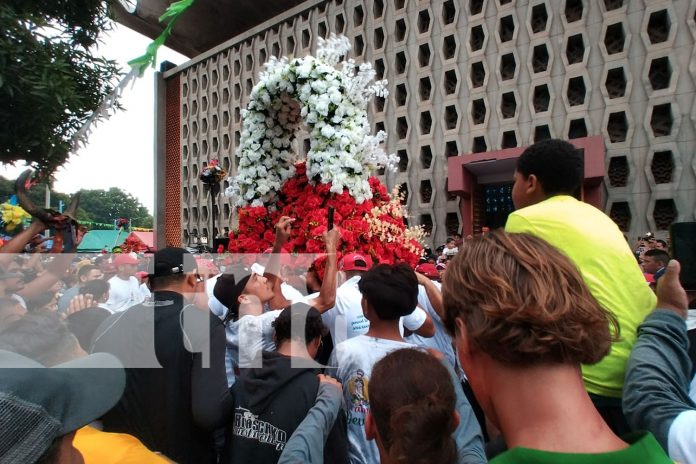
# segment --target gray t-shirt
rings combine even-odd
[[[413,343],[424,348],[432,348],[437,350],[443,354],[450,365],[460,377],[460,380],[465,380],[466,378],[459,365],[451,338],[446,330],[442,321],[429,300],[424,286],[419,285],[418,303],[431,317],[436,329],[435,336],[428,338],[422,337],[414,333],[404,339],[408,342]],[[440,289],[442,287],[438,281],[433,283]]]
[[[369,410],[368,386],[374,364],[393,351],[406,348],[417,348],[415,344],[372,337],[365,335],[359,335],[338,344],[335,348],[329,361],[329,373],[342,383],[345,401],[347,429],[349,445],[349,458],[351,464],[371,464],[379,462],[379,452],[375,442],[367,440],[365,434],[365,419]]]

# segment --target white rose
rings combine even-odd
[[[316,93],[322,94],[326,92],[328,87],[325,81],[321,80],[317,80],[312,82],[311,86]]]
[[[341,103],[342,99],[342,96],[338,89],[333,89],[334,91],[328,93],[331,102],[337,105]]]
[[[334,128],[332,126],[328,124],[324,124],[322,128],[321,129],[321,135],[327,138],[330,138],[334,136],[335,132]]]

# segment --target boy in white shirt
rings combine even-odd
[[[373,267],[373,262],[369,255],[364,255],[360,253],[351,253],[343,256],[338,268],[345,273],[346,280],[336,291],[335,305],[322,314],[323,323],[330,329],[334,347],[346,340],[366,333],[369,329],[370,323],[363,313],[361,304],[362,295],[359,289],[359,284],[363,275]],[[400,333],[404,333],[404,328],[425,338],[431,337],[436,333],[432,318],[422,309],[414,306],[411,311],[400,320]]]
[[[350,462],[354,464],[379,462],[379,453],[375,442],[367,440],[365,434],[365,419],[370,407],[367,389],[373,365],[392,351],[403,348],[412,348],[416,346],[404,341],[401,334],[399,320],[412,312],[417,303],[418,295],[418,282],[413,270],[404,264],[391,265],[381,264],[366,272],[359,281],[358,288],[362,295],[361,304],[364,315],[369,322],[369,329],[366,334],[353,337],[337,345],[329,361],[330,371],[343,385],[347,417]]]

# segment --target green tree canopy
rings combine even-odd
[[[71,147],[71,139],[113,89],[118,70],[114,62],[96,57],[92,54],[100,33],[109,27],[109,0],[1,0],[0,5],[0,162],[8,163],[23,160],[46,174],[50,174],[67,160]]]
[[[113,187],[108,190],[81,190],[80,207],[84,209],[91,217],[92,221],[111,224],[115,220],[122,218],[130,218],[132,226],[137,227],[152,228],[153,224],[153,218],[145,207],[132,195],[116,187]]]
[[[109,224],[113,224],[114,220],[121,218],[129,218],[133,227],[153,228],[153,218],[145,207],[132,195],[116,187],[112,187],[108,190],[81,190],[80,204],[77,213],[77,220]],[[14,180],[10,180],[0,176],[0,203],[6,201],[14,194]],[[38,206],[43,206],[45,202],[45,184],[39,184],[29,189],[29,198]],[[71,196],[61,192],[51,191],[51,207],[57,210],[59,202],[63,201],[65,208],[70,203]]]

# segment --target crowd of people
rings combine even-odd
[[[558,462],[635,463],[696,462],[696,390],[688,318],[690,293],[679,284],[680,263],[670,258],[667,244],[645,235],[634,249],[607,215],[574,197],[583,179],[583,155],[566,142],[551,139],[528,147],[517,161],[512,195],[515,208],[505,227],[476,237],[452,236],[437,253],[426,252],[415,270],[404,263],[374,263],[369,255],[337,251],[341,224],[325,233],[321,273],[311,260],[300,268],[281,251],[291,234],[294,218],[282,217],[276,226],[274,248],[252,262],[240,257],[195,257],[182,248],[166,247],[147,257],[126,254],[89,256],[19,253],[45,225],[36,221],[0,251],[0,463],[243,463],[554,463]]]

